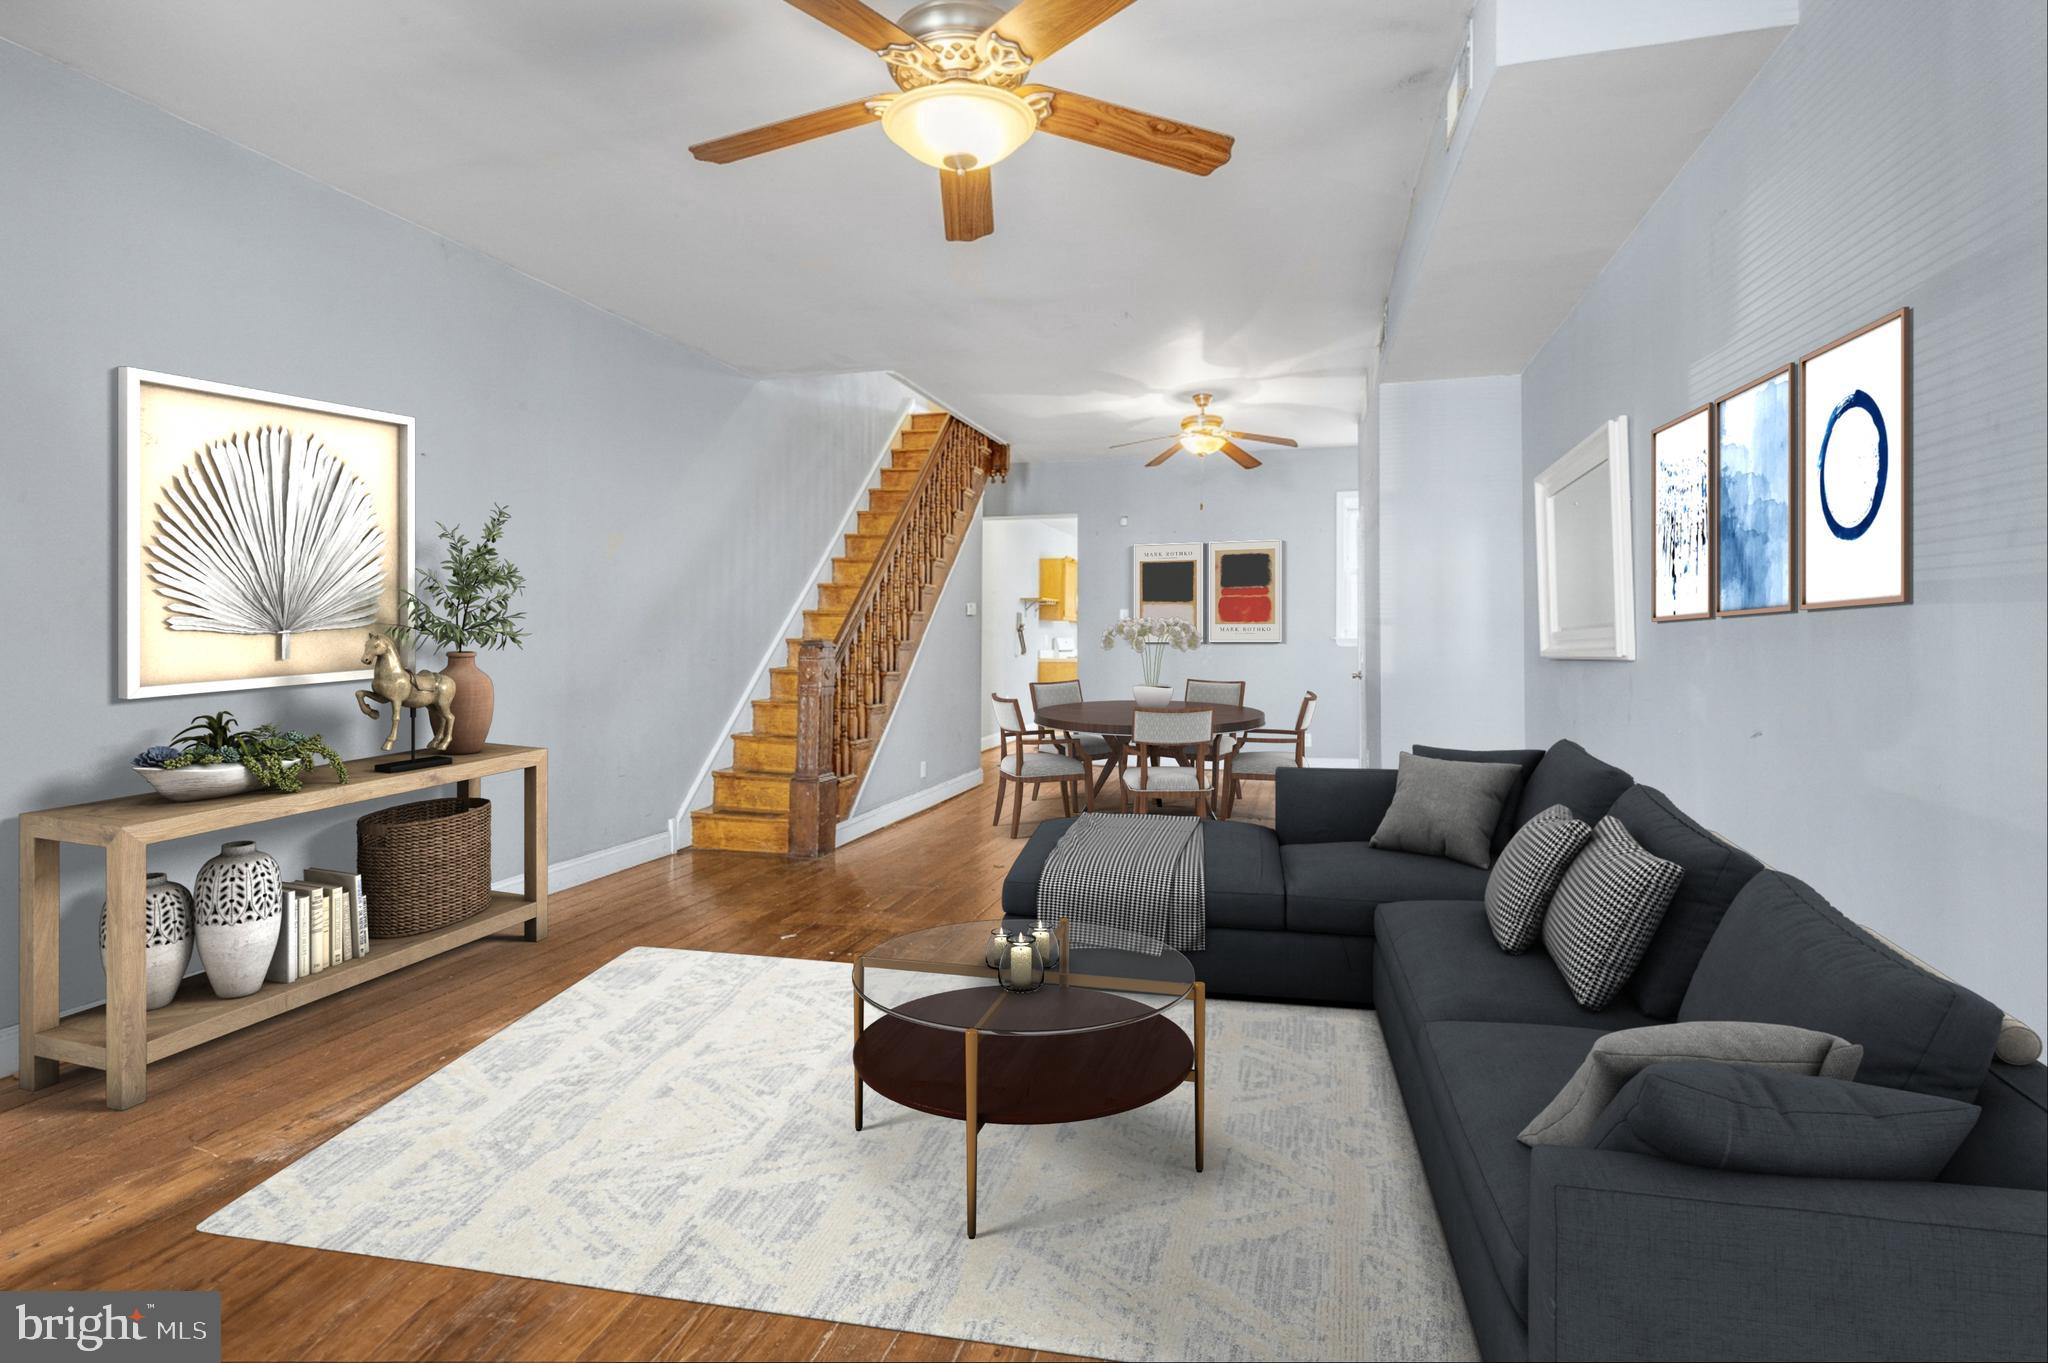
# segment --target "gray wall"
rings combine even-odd
[[[968,614],[970,604],[978,604],[982,594],[984,527],[978,509],[942,590],[874,760],[861,785],[851,817],[858,818],[942,784],[979,777],[982,709],[980,616]]]
[[[1521,574],[1523,564],[1520,379],[1511,376],[1390,384],[1379,388],[1379,630],[1382,737],[1387,764],[1416,743],[1481,748],[1522,746],[1524,719]]]
[[[1138,543],[1279,538],[1285,542],[1284,644],[1205,644],[1186,654],[1168,653],[1165,679],[1176,685],[1190,676],[1247,680],[1247,704],[1263,709],[1273,723],[1292,724],[1305,689],[1321,697],[1312,732],[1312,760],[1356,759],[1360,755],[1359,708],[1355,687],[1356,647],[1335,644],[1335,493],[1358,488],[1358,452],[1342,449],[1260,452],[1265,466],[1247,472],[1218,456],[1200,460],[1184,455],[1149,470],[1138,457],[1024,463],[1013,469],[1008,483],[991,491],[989,515],[1077,515],[1080,571],[1079,672],[1089,696],[1128,698],[1130,686],[1143,679],[1138,658],[1127,649],[1107,652],[1100,647],[1101,633],[1132,605],[1131,546]]]
[[[1524,482],[1612,415],[1627,414],[1633,442],[1639,660],[1631,665],[1546,661],[1535,656],[1533,578],[1524,585],[1528,739],[1576,738],[1669,793],[1704,822],[1812,883],[1840,906],[2034,1023],[2048,1020],[2043,854],[2048,835],[2048,456],[2043,386],[2048,280],[2044,275],[2044,8],[2033,0],[1933,6],[1905,0],[1817,1],[1523,375]],[[1650,623],[1647,535],[1650,428],[1903,304],[1913,307],[1913,605],[1676,624]]]
[[[116,702],[114,368],[130,364],[417,416],[417,519],[477,525],[494,499],[514,509],[507,551],[528,573],[529,647],[483,660],[498,684],[497,736],[552,747],[552,852],[557,861],[661,835],[759,662],[765,636],[796,597],[909,395],[894,380],[869,375],[759,383],[11,45],[0,46],[0,437],[7,491],[0,522],[0,580],[18,615],[0,700],[18,735],[0,778],[0,1029],[15,1020],[16,811],[135,791],[125,759],[204,708],[323,732],[344,753],[369,753],[378,735],[342,685]],[[101,891],[97,858],[67,854],[62,1001],[70,1009],[102,996],[95,923]],[[353,815],[260,826],[252,834],[290,866],[353,862]],[[498,874],[518,868],[516,781],[496,779]],[[188,879],[213,846],[181,843],[158,850],[151,865]]]

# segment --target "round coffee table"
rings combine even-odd
[[[854,1127],[861,1130],[866,1088],[917,1111],[964,1122],[967,1236],[976,1234],[977,1135],[983,1124],[1045,1124],[1093,1120],[1145,1106],[1188,1084],[1193,1084],[1195,1169],[1203,1166],[1205,988],[1184,955],[1154,940],[1114,929],[1006,918],[1002,924],[1010,935],[1047,925],[1066,948],[1034,992],[1003,989],[983,959],[996,919],[931,928],[895,938],[859,956],[853,965],[856,1073]],[[1193,998],[1193,1037],[1167,1016],[1168,1008]],[[884,1015],[866,1024],[867,1004]]]

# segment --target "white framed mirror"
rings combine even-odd
[[[1627,421],[1625,416],[1612,419],[1535,477],[1534,492],[1540,654],[1546,658],[1631,662],[1636,657]]]

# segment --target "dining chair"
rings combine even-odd
[[[1221,705],[1242,708],[1247,684],[1243,681],[1231,681],[1188,679],[1184,686],[1184,700],[1190,704]],[[1221,763],[1220,743],[1212,757],[1212,779],[1220,779]]]
[[[1230,779],[1221,786],[1222,817],[1229,819],[1246,780],[1276,782],[1278,768],[1304,766],[1308,732],[1318,696],[1309,690],[1302,701],[1294,729],[1266,728],[1250,730],[1238,735],[1226,758]],[[1291,745],[1291,751],[1273,747],[1247,752],[1247,744]]]
[[[1126,773],[1121,781],[1126,812],[1134,799],[1141,804],[1150,798],[1192,797],[1196,817],[1207,817],[1217,788],[1206,760],[1208,746],[1213,738],[1213,712],[1205,710],[1153,711],[1140,709],[1134,712],[1132,737],[1136,758],[1137,786],[1132,788]],[[1153,766],[1154,750],[1192,750],[1197,758],[1188,766]]]
[[[1035,719],[1048,706],[1082,703],[1084,699],[1082,685],[1078,680],[1029,683]],[[1106,758],[1113,752],[1112,745],[1100,734],[1070,732],[1069,736],[1079,747],[1083,754],[1093,759]]]
[[[999,729],[999,748],[997,796],[992,824],[999,825],[1008,782],[1015,787],[1011,837],[1018,836],[1025,786],[1051,782],[1059,786],[1064,814],[1075,813],[1072,784],[1079,781],[1083,804],[1092,805],[1088,800],[1092,762],[1067,748],[1066,738],[1055,731],[1025,727],[1020,703],[1016,699],[992,695]],[[1009,750],[1013,739],[1017,747],[1014,753]],[[1048,742],[1054,750],[1044,750]]]
[[[1029,683],[1033,704],[1034,722],[1046,706],[1081,703],[1084,699],[1081,683],[1077,680]],[[1114,759],[1120,768],[1122,763],[1116,746],[1102,735],[1069,730],[1064,732],[1072,751],[1078,750],[1079,755],[1108,764]],[[1034,786],[1032,796],[1036,798],[1039,790]],[[1107,772],[1101,779],[1106,782]]]

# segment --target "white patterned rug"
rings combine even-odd
[[[851,1129],[850,976],[845,964],[638,947],[622,955],[207,1219],[208,1232],[1015,1346],[1120,1359],[1476,1358],[1476,1350],[1373,1012],[1223,1001],[1210,1005],[1208,1172],[1192,1170],[1190,1091],[1118,1117],[1064,1127],[986,1127],[981,1142],[980,1237],[963,1237],[962,1126],[867,1096],[866,1131]]]

